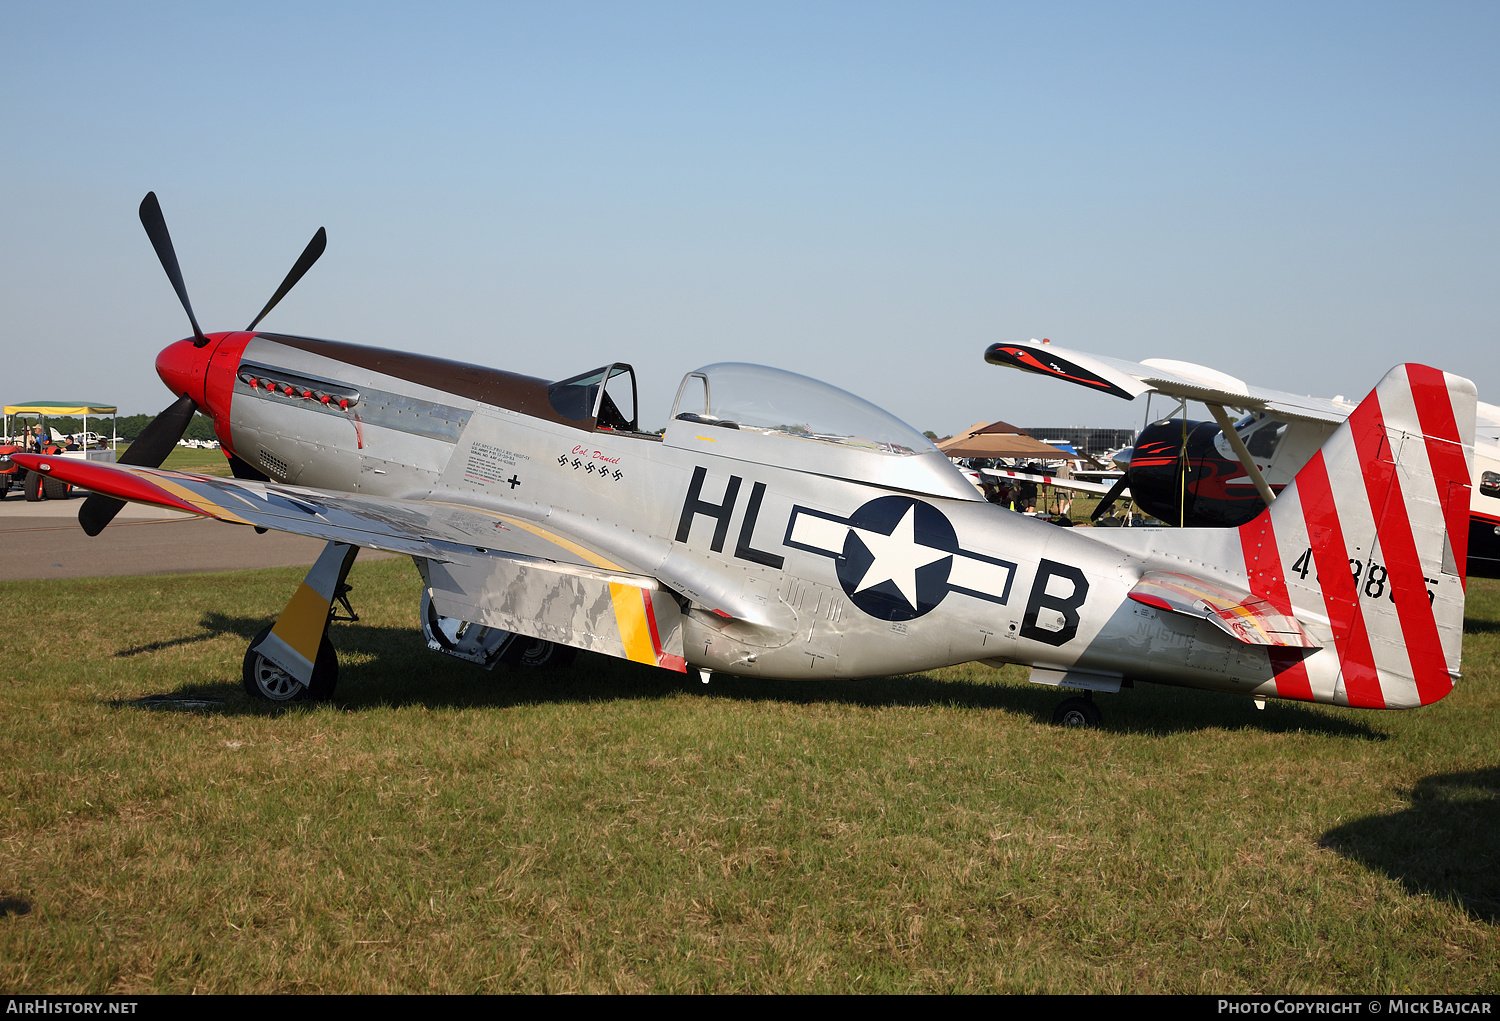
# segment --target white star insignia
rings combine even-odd
[[[889,535],[858,528],[850,527],[874,557],[872,562],[855,588],[856,593],[889,581],[893,583],[913,610],[917,610],[916,570],[952,555],[948,552],[917,543],[914,534],[915,505],[908,508],[904,516]]]

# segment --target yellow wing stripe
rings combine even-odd
[[[148,477],[151,482],[187,502],[208,516],[233,523],[250,524],[252,523],[206,498],[195,491],[161,475],[153,474]]]
[[[568,539],[540,527],[521,520],[476,507],[466,505],[441,502],[443,506],[447,506],[494,518],[508,525],[521,528],[572,553],[599,568],[627,573],[633,573],[621,565],[617,564]]]
[[[645,590],[634,586],[610,583],[610,591],[623,647],[628,660],[658,666],[658,658],[652,640],[644,600],[650,597]]]

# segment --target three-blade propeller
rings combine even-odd
[[[119,463],[147,467],[159,467],[182,437],[199,407],[187,394],[183,394],[153,420],[119,458]],[[164,269],[192,325],[195,347],[203,347],[210,341],[199,326],[190,303],[170,235],[156,195],[152,192],[146,195],[139,208],[140,219]],[[252,331],[319,259],[326,248],[326,230],[320,227],[272,297],[246,329]],[[91,494],[79,510],[79,523],[90,536],[99,535],[123,506],[125,502],[100,494]]]

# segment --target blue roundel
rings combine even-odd
[[[950,522],[935,506],[904,496],[885,496],[864,504],[850,518],[841,555],[836,560],[837,576],[846,595],[863,612],[878,619],[905,621],[920,617],[935,608],[949,591],[947,584],[955,553],[959,551],[957,536]]]

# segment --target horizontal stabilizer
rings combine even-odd
[[[1317,648],[1322,644],[1312,638],[1295,617],[1278,609],[1267,600],[1253,596],[1247,591],[1231,589],[1221,584],[1174,572],[1147,572],[1130,591],[1129,597],[1138,602],[1164,610],[1207,620],[1240,642],[1253,645]]]

